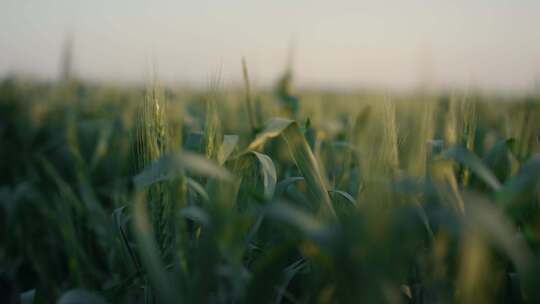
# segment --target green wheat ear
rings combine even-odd
[[[166,154],[174,152],[180,148],[180,132],[173,129],[168,116],[169,108],[163,90],[154,84],[147,92],[138,112],[138,121],[136,129],[136,155],[139,172]],[[160,250],[163,258],[171,255],[167,252],[174,240],[173,225],[172,221],[174,212],[179,206],[183,187],[183,179],[181,178],[176,180],[166,181],[154,184],[143,190],[146,194],[146,199],[148,206],[155,237]]]
[[[138,111],[138,117],[136,129],[137,144],[136,157],[139,170],[141,170],[153,161],[157,159],[165,152],[166,148],[167,138],[166,134],[164,106],[158,95],[158,90],[155,86],[149,89],[148,89],[145,97]]]
[[[218,110],[217,102],[219,97],[218,86],[218,81],[214,80],[211,84],[210,90],[206,97],[206,109],[204,131],[204,135],[203,139],[205,155],[208,159],[217,160],[219,152],[220,146],[223,140],[223,134],[219,117]]]

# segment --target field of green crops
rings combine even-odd
[[[77,82],[45,83],[8,79],[0,81],[0,303],[388,303],[540,303],[540,99],[536,96],[523,97],[466,93],[436,94],[384,94],[363,92],[295,91],[287,74],[273,89],[259,90],[249,87],[225,88],[215,79],[206,90],[173,89],[156,84],[145,87],[101,85]]]

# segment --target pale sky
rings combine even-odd
[[[241,57],[245,55],[254,82],[260,86],[269,84],[282,72],[287,61],[289,47],[294,40],[294,67],[298,84],[306,86],[344,87],[369,86],[396,88],[410,88],[425,82],[441,87],[462,87],[475,86],[490,89],[516,90],[529,89],[540,80],[540,0],[354,0],[266,0],[203,0],[181,1],[99,0],[0,0],[0,78],[13,71],[49,79],[58,77],[60,55],[65,37],[72,32],[74,38],[74,63],[76,74],[85,79],[132,81],[145,81],[155,65],[160,80],[205,86],[219,70],[224,84],[234,84],[241,80]]]

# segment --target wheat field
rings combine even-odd
[[[258,90],[250,86],[248,70],[244,63],[245,86],[239,89],[224,88],[216,78],[205,90],[177,89],[161,85],[158,80],[147,87],[100,85],[71,80],[55,84],[6,78],[0,84],[0,303],[474,303],[540,303],[540,99],[536,96],[484,95],[476,92],[395,94],[374,92],[295,91],[289,72],[271,89]]]

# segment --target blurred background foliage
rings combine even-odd
[[[540,155],[540,103],[537,97],[491,96],[473,93],[384,95],[379,93],[314,91],[294,92],[289,70],[272,90],[257,91],[252,88],[224,89],[215,80],[207,91],[166,89],[155,84],[147,88],[97,85],[70,80],[62,83],[40,83],[11,78],[0,82],[0,289],[2,303],[123,303],[505,303],[540,303]]]

